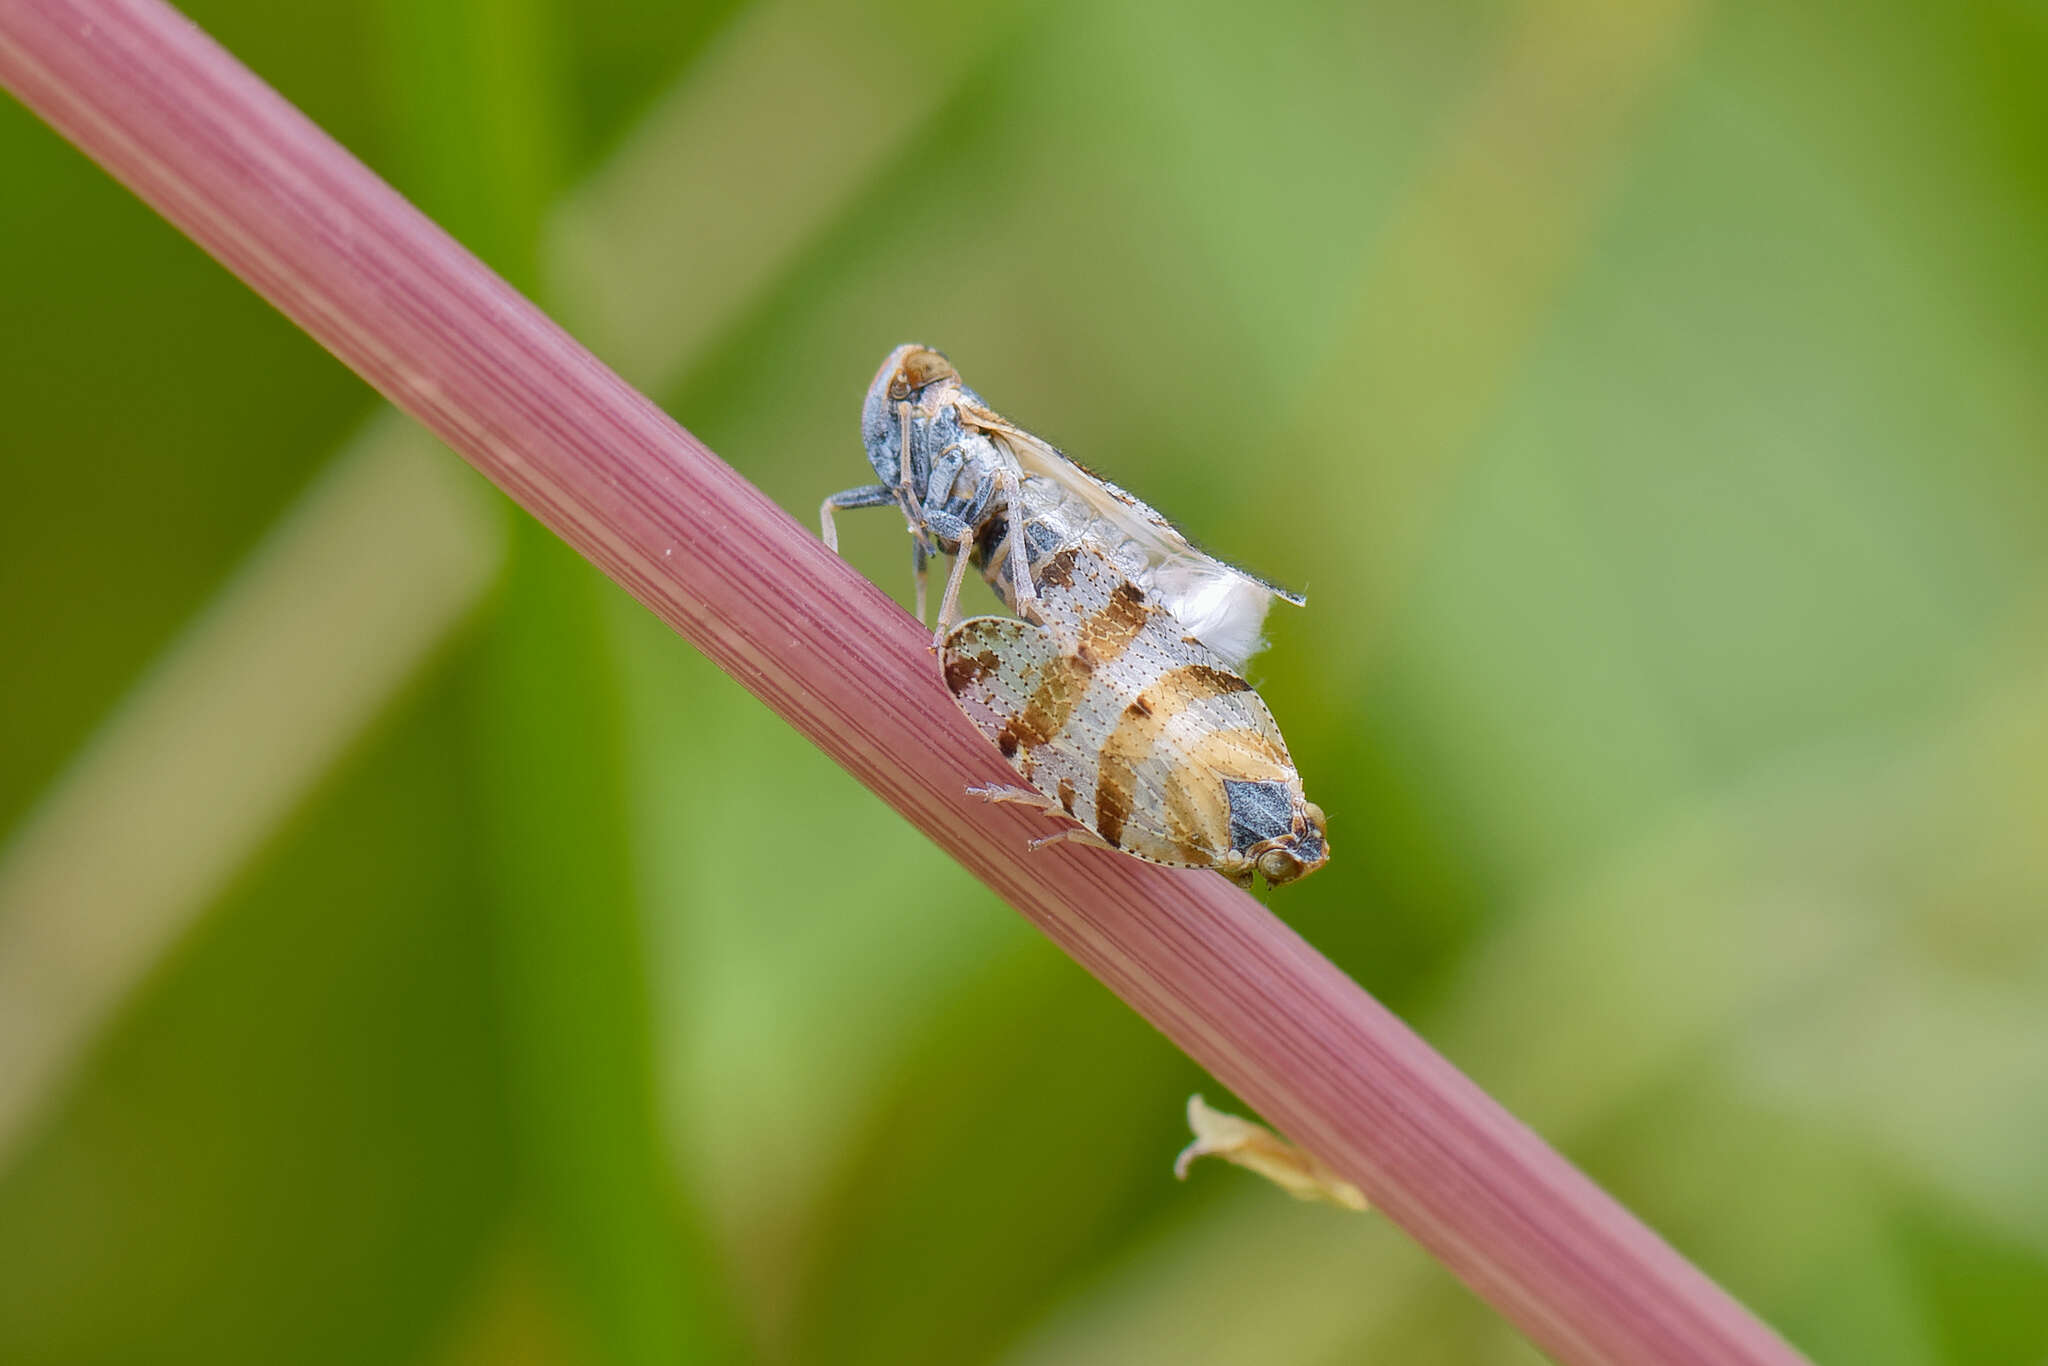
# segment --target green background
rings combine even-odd
[[[1865,1363],[2048,1361],[2048,10],[2037,4],[1462,3],[958,6],[644,0],[194,0],[192,16],[807,524],[823,494],[864,480],[857,403],[890,345],[940,345],[994,404],[1166,509],[1218,551],[1309,591],[1252,670],[1332,827],[1332,865],[1271,899],[1294,926],[1816,1359]],[[362,384],[16,105],[0,107],[0,1361],[53,1362],[1529,1362],[1535,1353],[1385,1222],[1303,1205],[1222,1166],[1171,1181],[1186,1094],[1218,1087],[867,794],[447,455],[426,449]],[[908,601],[901,521],[877,512],[842,519],[853,562]]]

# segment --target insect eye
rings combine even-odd
[[[910,387],[906,379],[900,375],[891,380],[888,391],[890,399],[900,401],[908,398],[910,391]]]
[[[1275,849],[1263,854],[1258,861],[1258,868],[1270,882],[1279,883],[1289,881],[1301,874],[1301,862],[1287,851]]]

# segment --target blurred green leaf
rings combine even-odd
[[[478,661],[474,737],[481,847],[499,916],[495,934],[522,1206],[540,1234],[538,1273],[558,1277],[571,1348],[626,1365],[712,1359],[726,1352],[730,1336],[712,1260],[662,1141],[647,964],[634,882],[617,690],[599,617],[601,595],[618,591],[544,529],[520,516],[508,576]],[[546,0],[508,4],[445,0],[386,6],[392,84],[424,206],[517,284],[536,287],[540,223],[562,188],[566,74],[553,30],[560,17]]]
[[[408,1359],[437,1335],[450,1303],[511,1211],[511,1167],[504,1135],[508,1112],[488,955],[492,917],[459,830],[470,797],[462,776],[463,702],[444,677],[406,707],[136,1001],[51,1123],[0,1181],[0,1359],[21,1363],[217,1360],[335,1362]]]

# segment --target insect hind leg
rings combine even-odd
[[[958,621],[958,599],[970,559],[970,544],[963,540],[954,558],[940,606],[938,619],[930,646],[935,652],[940,649]]]
[[[997,784],[971,785],[965,789],[968,795],[976,796],[991,804],[1014,804],[1032,806],[1051,814],[1065,816],[1064,811],[1050,799],[1036,790],[1015,785]]]
[[[965,791],[988,802],[1030,806],[1069,823],[1073,818],[1061,805],[1036,790],[1012,785],[969,786]],[[1113,850],[1118,848],[1091,829],[1078,824],[1071,824],[1056,833],[1031,840],[1027,847],[1034,852],[1058,843],[1070,843]]]
[[[927,590],[928,574],[927,569],[930,553],[922,537],[914,536],[912,542],[912,557],[916,616],[920,624],[925,620],[927,611]]]
[[[1119,848],[1094,831],[1078,824],[1050,835],[1034,839],[1027,846],[1028,851],[1035,852],[1055,844],[1069,843],[1086,847],[1094,847],[1120,852]]]

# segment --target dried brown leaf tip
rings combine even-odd
[[[1259,1123],[1210,1108],[1198,1093],[1189,1097],[1187,1118],[1195,1139],[1175,1158],[1175,1176],[1185,1181],[1190,1164],[1200,1157],[1215,1156],[1259,1174],[1298,1199],[1320,1201],[1355,1211],[1370,1209],[1363,1193],[1312,1155],[1292,1145]]]

